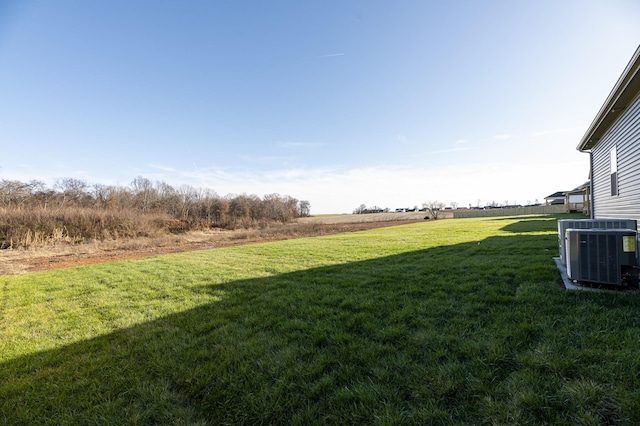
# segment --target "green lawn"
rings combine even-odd
[[[530,217],[444,220],[354,233],[188,253],[24,275],[0,277],[0,424],[477,424],[640,424],[640,295],[563,291],[552,257],[557,255],[557,216]]]

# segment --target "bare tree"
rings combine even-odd
[[[219,226],[225,226],[228,224],[229,218],[230,205],[228,200],[221,198],[216,198],[212,206],[212,211],[214,222]]]
[[[199,194],[198,190],[190,185],[186,184],[182,184],[177,190],[178,197],[180,205],[180,219],[186,220],[190,218],[189,217],[191,209],[198,200]]]
[[[248,226],[250,221],[251,203],[251,199],[245,193],[240,195],[234,195],[236,196],[229,195],[227,196],[229,203],[229,213],[233,221],[234,225],[240,222],[244,226]]]
[[[437,201],[430,201],[422,204],[422,206],[426,211],[428,213],[427,217],[433,219],[433,220],[437,220],[439,216],[439,213],[444,206],[444,203],[436,200]]]
[[[0,181],[0,201],[4,207],[9,207],[13,205],[22,205],[31,195],[31,188],[28,184],[15,180],[3,180]]]
[[[300,200],[298,204],[298,215],[301,217],[305,217],[310,216],[310,208],[311,206],[309,201],[305,200]]]
[[[355,209],[354,208],[353,214],[362,214],[366,212],[367,208],[365,204],[361,204],[360,206]]]
[[[111,192],[109,186],[102,184],[93,184],[93,196],[95,200],[95,207],[105,208],[109,206],[110,196]]]
[[[149,179],[139,176],[132,181],[131,186],[133,189],[135,195],[136,203],[138,208],[145,212],[151,209],[152,205],[157,201],[158,196],[158,192],[156,188],[154,188],[153,183]]]
[[[248,203],[250,212],[250,217],[254,220],[259,220],[264,218],[266,214],[267,208],[266,203],[258,196],[254,194],[246,195]]]
[[[29,184],[32,193],[29,201],[32,206],[38,206],[46,210],[50,201],[55,198],[55,192],[51,189],[47,188],[46,184],[42,181],[32,180]]]
[[[199,193],[198,197],[198,201],[194,207],[194,211],[196,216],[209,222],[213,222],[215,206],[219,197],[213,190],[209,189],[198,189]]]
[[[61,206],[65,206],[70,203],[71,205],[82,206],[87,201],[92,198],[88,191],[89,186],[85,181],[74,178],[63,178],[57,180],[54,186],[54,188],[62,194]]]

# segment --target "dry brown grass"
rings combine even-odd
[[[0,209],[0,248],[23,248],[27,249],[64,243],[69,244],[85,243],[93,241],[99,241],[158,236],[167,231],[167,225],[171,223],[170,219],[167,215],[155,213],[139,214],[131,210],[103,210],[92,208],[72,207],[55,209],[37,208],[22,208]]]
[[[397,217],[395,221],[384,221],[374,215],[349,215],[341,220],[336,220],[336,216],[317,217],[301,219],[298,223],[282,224],[274,224],[258,229],[246,229],[228,230],[219,228],[195,231],[188,231],[177,234],[162,233],[152,236],[140,236],[133,238],[106,239],[74,244],[60,242],[56,244],[32,245],[27,248],[17,248],[0,250],[0,275],[17,274],[48,269],[56,269],[74,266],[185,251],[217,248],[237,245],[355,231],[395,225],[422,220],[422,216],[415,216],[411,219]],[[355,216],[369,216],[368,220]],[[361,219],[355,223],[353,219]]]

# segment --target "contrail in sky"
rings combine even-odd
[[[316,58],[327,58],[334,57],[343,56],[346,54],[344,53],[336,53],[332,54],[330,54],[318,56],[314,57]]]

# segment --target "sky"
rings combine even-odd
[[[588,180],[589,156],[575,149],[640,42],[640,2],[633,0],[488,0],[416,1],[342,0],[206,1],[64,0],[54,1],[0,0],[0,180],[42,181],[51,186],[58,179],[71,177],[95,184],[127,186],[138,176],[177,187],[184,184],[213,190],[218,194],[282,194],[309,201],[312,214],[349,213],[362,204],[395,210],[438,200],[447,205],[530,204],[558,191],[573,189]]]

